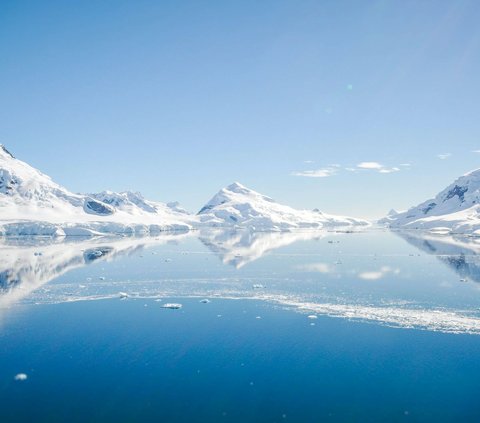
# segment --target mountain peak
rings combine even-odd
[[[0,153],[4,153],[5,154],[11,158],[15,158],[6,148],[3,144],[0,143]]]
[[[228,185],[225,189],[229,191],[233,192],[246,191],[244,190],[250,191],[248,188],[238,182],[233,182],[232,184]]]

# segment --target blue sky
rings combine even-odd
[[[480,128],[480,1],[406,1],[197,1],[1,1],[0,6],[0,140],[15,154],[75,192],[138,189],[148,198],[163,201],[177,200],[194,212],[220,188],[236,180],[291,206],[372,218],[385,214],[391,208],[404,209],[435,194],[458,176],[480,165]]]

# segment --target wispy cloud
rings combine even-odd
[[[447,159],[451,157],[451,153],[444,153],[442,154],[438,154],[437,157],[442,160],[443,160]]]
[[[320,178],[329,177],[335,175],[338,171],[338,167],[334,166],[330,166],[324,168],[313,170],[300,171],[292,172],[293,177],[294,176],[299,176],[315,178]]]
[[[294,176],[300,176],[314,178],[322,178],[334,176],[343,171],[351,172],[366,171],[372,171],[383,174],[388,174],[400,171],[400,167],[410,167],[410,163],[404,163],[397,166],[387,166],[378,162],[368,161],[370,162],[362,162],[353,167],[351,166],[342,168],[341,164],[331,164],[319,169],[299,171],[295,171],[290,174]]]
[[[362,162],[357,165],[357,168],[364,169],[369,169],[378,170],[383,168],[384,166],[381,164],[377,162]]]
[[[473,153],[480,153],[480,150],[472,150]]]
[[[362,162],[358,164],[357,164],[356,168],[362,170],[372,170],[384,174],[392,173],[400,171],[400,167],[389,167],[377,162]]]

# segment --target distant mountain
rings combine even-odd
[[[13,235],[89,235],[103,233],[150,233],[165,230],[190,229],[193,218],[180,209],[177,203],[172,203],[172,206],[146,200],[138,193],[125,192],[121,193],[106,192],[86,195],[73,193],[54,182],[50,178],[26,163],[15,158],[4,146],[0,144],[0,234]]]
[[[236,182],[219,191],[197,214],[201,223],[211,226],[227,226],[246,227],[263,230],[280,230],[314,228],[320,228],[334,226],[367,226],[370,222],[360,219],[325,214],[316,209],[312,211],[304,210],[299,210],[277,203],[271,198],[247,188]]]
[[[390,212],[388,216],[378,222],[392,228],[415,229],[420,229],[429,230],[433,232],[480,234],[480,168],[467,174],[459,178],[441,192],[434,198],[426,201],[406,211],[398,213],[394,211]]]

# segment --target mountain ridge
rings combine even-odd
[[[448,232],[480,235],[480,169],[476,169],[461,176],[441,191],[434,197],[408,209],[408,210],[394,214],[390,214],[379,221],[379,223],[392,228],[417,229],[441,232]]]
[[[196,215],[190,214],[180,206],[178,202],[163,203],[145,199],[141,193],[130,191],[116,192],[107,190],[98,193],[82,194],[75,194],[55,182],[48,176],[24,162],[14,157],[2,144],[0,150],[0,234],[7,235],[96,235],[108,233],[135,234],[145,234],[171,230],[188,230],[207,227],[237,227],[276,231],[300,229],[318,229],[334,226],[366,226],[370,224],[366,220],[325,214],[317,210],[297,210],[291,207],[277,203],[271,198],[246,187],[239,182],[235,182],[218,191]]]

